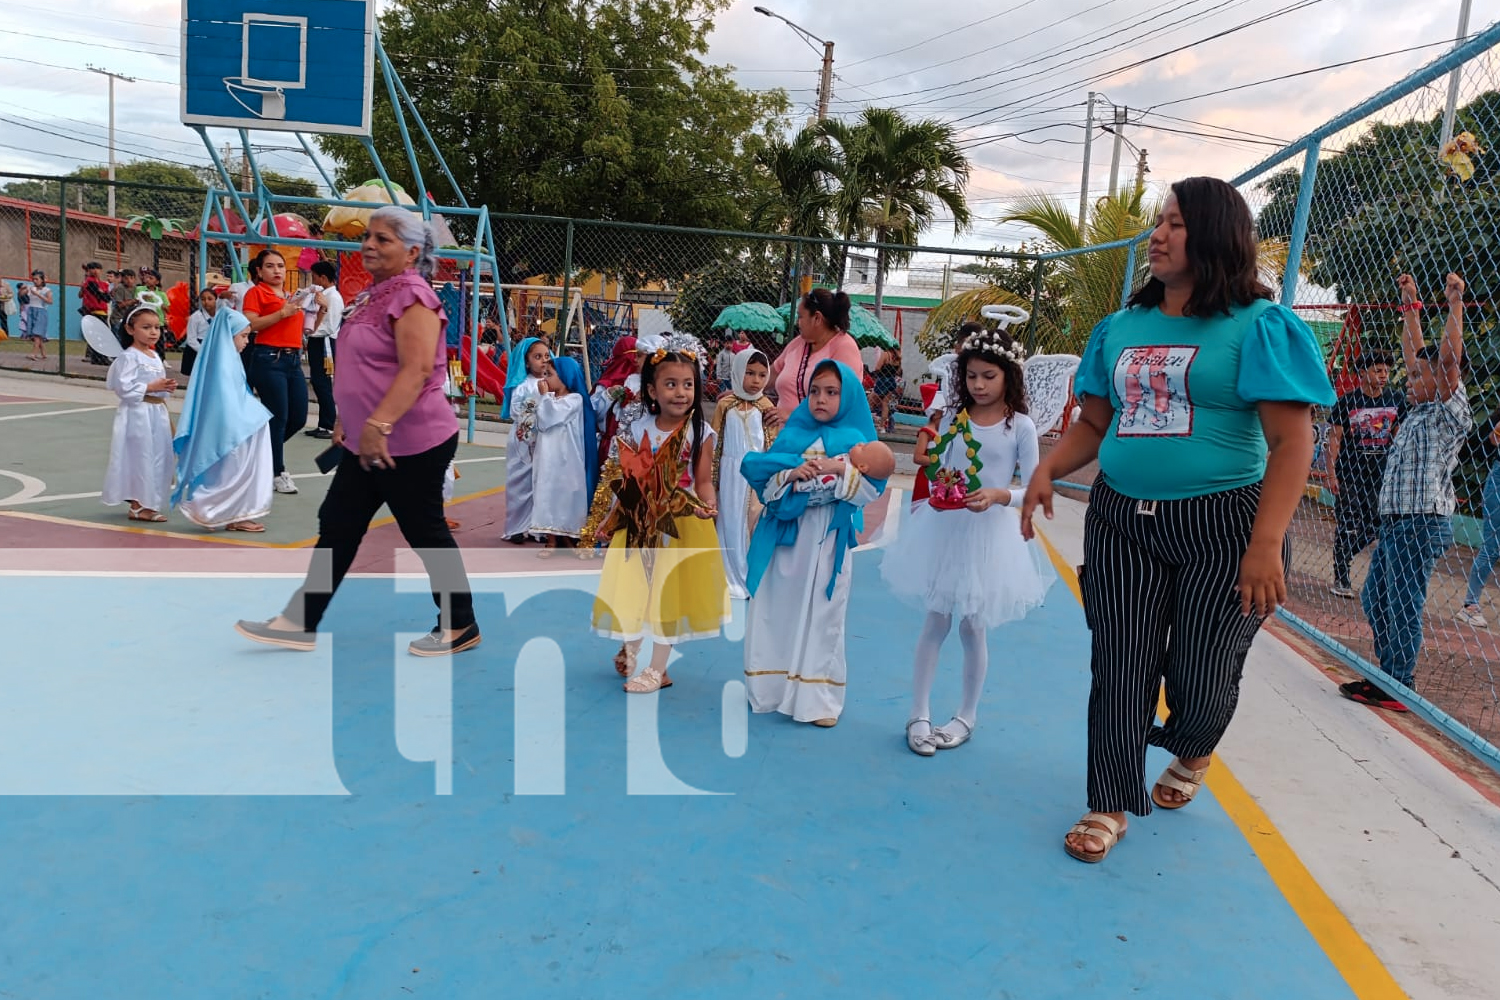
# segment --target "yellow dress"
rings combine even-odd
[[[595,633],[622,642],[645,638],[668,645],[715,636],[730,619],[729,594],[714,521],[692,513],[701,506],[694,493],[688,427],[669,432],[657,429],[655,416],[646,415],[620,431],[611,448],[585,538],[604,533],[611,537],[593,610],[592,628]],[[705,427],[703,447],[713,448],[713,433]]]

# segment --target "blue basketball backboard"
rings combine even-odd
[[[370,135],[372,89],[374,76],[375,0],[184,0],[182,55],[182,123],[192,125],[358,135]]]

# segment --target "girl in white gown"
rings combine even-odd
[[[1018,509],[1038,460],[1038,435],[1027,411],[1022,368],[1025,351],[1004,332],[974,333],[958,356],[950,406],[934,434],[924,428],[918,446],[924,448],[932,496],[910,514],[884,555],[881,574],[897,596],[928,612],[915,652],[912,712],[906,729],[909,748],[924,756],[965,744],[974,730],[988,662],[986,630],[1021,617],[1041,603],[1057,576],[1039,542],[1022,539]],[[950,722],[934,729],[931,725],[929,703],[939,652],[956,616],[963,649],[963,702]],[[1011,485],[1019,469],[1020,484]]]
[[[570,356],[552,358],[536,399],[532,463],[533,494],[530,523],[518,529],[526,533],[547,536],[547,547],[541,555],[550,555],[561,538],[578,539],[588,512],[597,473],[597,440],[593,411],[581,366]]]
[[[174,441],[177,458],[177,488],[173,500],[187,519],[205,528],[260,533],[266,529],[257,519],[270,512],[273,494],[273,467],[269,423],[272,415],[251,392],[240,357],[249,333],[249,320],[226,304],[218,307],[204,336]]]
[[[121,340],[128,346],[109,368],[105,384],[121,398],[113,424],[110,455],[102,497],[104,505],[129,504],[129,519],[163,523],[172,487],[174,467],[171,424],[165,401],[176,388],[176,381],[167,377],[164,363],[155,350],[161,331],[160,318],[152,306],[138,306],[125,317]]]
[[[749,540],[760,511],[760,502],[739,469],[745,454],[764,451],[776,437],[777,409],[764,395],[763,390],[769,379],[770,366],[766,356],[757,350],[748,349],[733,355],[731,366],[731,392],[720,399],[712,424],[717,437],[714,470],[719,502],[718,525],[730,595],[736,600],[749,597],[746,586]]]
[[[797,406],[766,453],[750,453],[741,461],[744,476],[766,504],[751,539],[746,586],[751,594],[745,640],[745,681],[751,706],[756,713],[778,712],[825,728],[835,725],[843,710],[847,669],[844,647],[844,627],[851,585],[850,549],[854,547],[860,509],[883,493],[885,480],[864,476],[847,457],[852,447],[878,440],[860,376],[841,363],[825,359],[812,372],[808,397]]]
[[[533,471],[537,404],[541,383],[552,353],[539,338],[525,338],[512,350],[507,367],[507,377],[502,404],[502,419],[511,421],[506,453],[506,515],[502,538],[517,544],[524,542],[532,522],[535,487]]]

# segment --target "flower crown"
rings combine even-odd
[[[1009,360],[1022,367],[1027,359],[1027,353],[1020,343],[1004,336],[998,331],[985,330],[971,335],[963,345],[963,350],[987,353]]]
[[[686,358],[702,368],[704,357],[701,344],[695,337],[687,334],[672,333],[665,336],[663,344],[648,357],[652,364],[661,364],[670,354]]]

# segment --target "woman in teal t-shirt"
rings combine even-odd
[[[1125,814],[1147,815],[1152,805],[1175,810],[1191,802],[1235,710],[1245,659],[1255,632],[1285,597],[1286,532],[1305,485],[1313,453],[1312,405],[1332,405],[1334,398],[1314,336],[1293,312],[1270,301],[1271,292],[1258,278],[1252,215],[1238,191],[1221,180],[1199,177],[1174,183],[1149,241],[1150,279],[1121,311],[1102,320],[1092,333],[1075,382],[1083,413],[1032,476],[1022,511],[1023,532],[1030,538],[1036,506],[1052,517],[1052,482],[1097,459],[1101,469],[1086,516],[1081,590],[1092,638],[1087,795],[1089,811],[1064,839],[1067,853],[1088,863],[1102,860],[1126,829]],[[1163,747],[1177,757],[1147,794],[1144,769],[1147,744]],[[1164,726],[1152,722],[1163,681],[1169,714]]]

